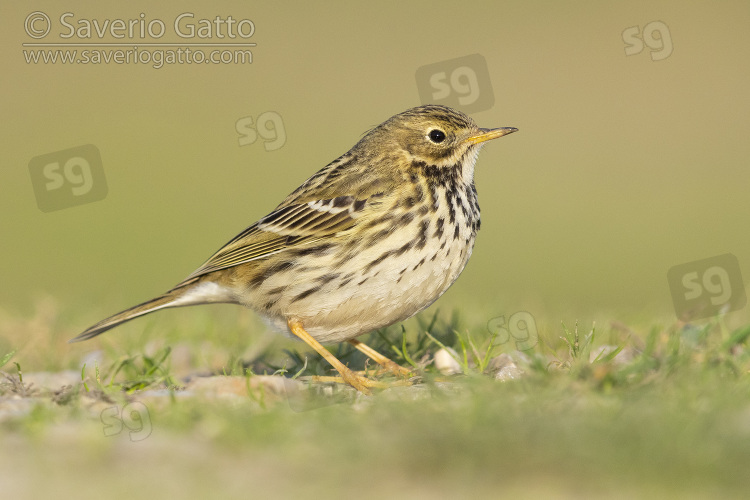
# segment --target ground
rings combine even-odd
[[[311,376],[330,374],[327,366],[301,344],[275,340],[250,316],[229,317],[209,308],[141,323],[81,348],[65,345],[79,319],[63,317],[54,301],[41,301],[30,317],[0,316],[0,434],[5,451],[0,457],[4,496],[27,499],[55,495],[80,499],[142,495],[191,498],[266,498],[344,496],[363,498],[454,498],[480,495],[521,498],[584,498],[743,497],[750,485],[746,465],[750,459],[750,355],[745,345],[750,329],[719,316],[694,324],[670,322],[628,326],[614,321],[607,325],[541,325],[537,344],[521,352],[485,328],[464,327],[460,318],[439,312],[360,338],[417,374],[410,384],[380,373],[349,346],[330,347],[343,361],[392,386],[367,397],[340,385],[311,382]]]

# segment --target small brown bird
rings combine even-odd
[[[252,308],[278,329],[297,335],[331,363],[347,383],[367,394],[374,383],[343,364],[320,344],[348,341],[379,364],[398,374],[410,372],[355,339],[359,335],[405,320],[429,306],[449,288],[463,270],[471,254],[481,219],[474,181],[474,164],[484,142],[518,131],[515,127],[481,129],[465,114],[445,106],[425,105],[397,114],[368,132],[353,148],[310,177],[270,213],[232,239],[186,279],[162,295],[110,317],[89,328],[70,342],[92,338],[122,323],[160,309],[211,303],[233,303]]]

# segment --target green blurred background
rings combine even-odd
[[[746,276],[750,276],[749,188],[750,128],[749,2],[487,2],[470,4],[430,2],[322,3],[227,2],[212,7],[193,1],[171,6],[137,1],[105,6],[74,2],[3,3],[0,7],[3,167],[0,171],[1,307],[14,314],[30,315],[39,296],[54,296],[61,310],[77,311],[80,330],[105,315],[156,295],[181,280],[231,237],[266,213],[311,174],[350,148],[366,130],[401,111],[421,103],[415,73],[422,66],[477,53],[486,58],[495,105],[471,116],[483,127],[516,126],[521,132],[488,145],[479,157],[476,179],[484,221],[471,262],[454,287],[433,307],[460,308],[479,323],[524,309],[543,322],[675,318],[666,272],[673,266],[726,253],[736,255]],[[35,41],[24,32],[24,21],[31,11],[43,11],[53,20],[52,33],[43,41],[60,42],[59,15],[72,11],[71,23],[81,19],[163,19],[169,32],[157,42],[185,42],[172,35],[171,22],[181,13],[194,12],[195,20],[219,16],[253,20],[253,64],[175,64],[156,69],[149,64],[26,64],[22,44]],[[101,153],[109,193],[103,200],[44,214],[37,205],[27,165],[33,157],[93,143]],[[267,151],[262,140],[240,146],[237,121],[272,111],[281,117],[287,141],[279,149]],[[626,57],[623,31],[663,21],[674,50],[667,58],[652,60],[650,48]],[[738,321],[748,318],[747,308],[730,314]],[[115,42],[95,37],[77,42]],[[227,42],[216,38],[189,42]]]

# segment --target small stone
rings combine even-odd
[[[510,355],[506,353],[504,353],[490,360],[487,370],[496,380],[505,381],[518,379],[525,373],[518,366]]]
[[[434,356],[434,363],[437,370],[444,375],[453,375],[462,373],[461,366],[457,360],[458,355],[454,349],[450,348],[442,348],[436,352]]]

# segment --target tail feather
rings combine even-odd
[[[82,333],[68,342],[71,343],[89,339],[99,335],[110,329],[128,321],[161,309],[194,305],[214,303],[238,303],[232,289],[217,282],[207,275],[186,280],[164,294],[109,317],[90,327]]]
[[[95,324],[76,337],[70,340],[69,343],[78,342],[92,338],[101,334],[108,330],[128,321],[163,308],[176,307],[180,305],[190,305],[188,304],[175,304],[176,299],[181,295],[172,290],[165,294],[135,306],[111,316]]]

